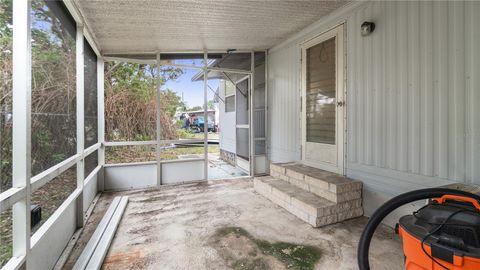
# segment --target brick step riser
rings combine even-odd
[[[362,203],[361,199],[345,202],[340,205],[336,205],[324,208],[317,208],[319,209],[312,208],[299,201],[292,198],[290,202],[280,197],[275,195],[274,193],[270,193],[269,198],[272,197],[285,203],[290,205],[295,208],[311,216],[316,217],[321,217],[339,214],[340,213],[352,211],[352,209],[362,209]]]
[[[325,208],[315,208],[296,199],[291,195],[281,191],[261,181],[254,180],[254,187],[257,192],[288,211],[299,218],[308,223],[314,227],[322,226],[338,222],[363,215],[362,201],[359,199],[324,207]]]
[[[267,193],[262,193],[258,192],[263,196],[280,206],[295,216],[306,222],[314,227],[326,226],[327,225],[362,216],[363,214],[363,209],[362,207],[351,209],[325,216],[318,217],[309,215],[309,214],[277,197]]]
[[[316,220],[316,224],[311,226],[318,227],[323,226],[339,222],[358,217],[363,216],[363,208],[357,208],[349,211],[341,212],[337,214],[327,216],[319,217]],[[309,222],[310,225],[313,222]]]
[[[309,209],[309,213],[316,213],[316,215],[320,216],[338,213],[349,209],[362,207],[361,193],[357,198],[340,202],[334,205],[323,208],[316,208],[312,207],[282,191],[271,187],[268,187],[271,191],[272,196],[275,196],[295,206],[295,205],[306,209]]]
[[[319,196],[327,199],[331,201],[339,203],[357,199],[361,198],[362,191],[361,190],[363,185],[359,182],[355,182],[349,187],[342,188],[340,192],[336,193],[331,191],[328,187],[328,183],[322,181],[305,175],[305,178],[311,178],[315,180],[302,180],[285,175],[280,174],[272,170],[270,174],[273,177],[286,181],[302,189],[313,193]],[[324,183],[326,185],[321,185]]]

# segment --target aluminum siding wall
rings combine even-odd
[[[408,190],[457,182],[480,184],[480,2],[447,2],[371,2],[348,7],[318,22],[270,51],[269,60],[270,155],[271,161],[299,160],[300,130],[299,122],[300,116],[299,100],[300,78],[300,44],[339,23],[346,22],[347,72],[347,152],[346,167],[348,176],[365,182],[366,196],[377,196],[377,204],[392,196]],[[360,24],[365,21],[372,21],[377,24],[373,34],[367,37],[360,36]]]
[[[299,160],[301,155],[300,150],[300,131],[301,125],[300,112],[300,76],[301,68],[300,61],[301,53],[297,45],[293,45],[283,49],[270,53],[268,59],[268,112],[269,156],[271,161],[281,162]]]
[[[232,153],[236,153],[236,127],[235,112],[225,112],[225,86],[223,80],[222,80],[219,86],[219,95],[221,99],[219,103],[219,129],[220,131],[219,136],[219,140],[220,148],[224,150],[228,151]]]

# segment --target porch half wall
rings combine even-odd
[[[480,184],[480,50],[480,2],[383,2],[354,3],[335,12],[312,25],[270,50],[268,59],[269,135],[269,157],[272,162],[300,161],[301,127],[300,103],[301,83],[301,44],[340,23],[345,23],[346,33],[346,83],[347,103],[346,172],[348,177],[364,181],[364,204],[366,215],[370,215],[381,203],[395,195],[411,190],[456,182]],[[360,25],[365,21],[373,21],[376,25],[375,31],[367,37],[360,36]]]

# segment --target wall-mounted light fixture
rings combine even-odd
[[[368,22],[366,21],[362,23],[361,28],[361,35],[363,36],[367,36],[373,32],[375,28],[375,24],[372,22]]]

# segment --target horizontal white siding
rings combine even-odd
[[[347,175],[364,181],[366,189],[390,196],[412,189],[440,185],[453,181],[480,184],[480,2],[390,2],[386,1],[351,5],[313,25],[293,38],[272,49],[269,56],[269,88],[271,161],[299,160],[300,132],[298,123],[300,118],[299,98],[300,80],[300,44],[339,23],[344,22],[346,27],[347,69]],[[360,25],[365,21],[373,21],[377,25],[373,34],[367,37],[360,36]]]
[[[280,162],[296,160],[300,159],[300,130],[301,126],[300,115],[300,75],[301,69],[300,62],[301,52],[295,44],[283,49],[270,53],[268,59],[268,110],[269,150],[270,160]]]

